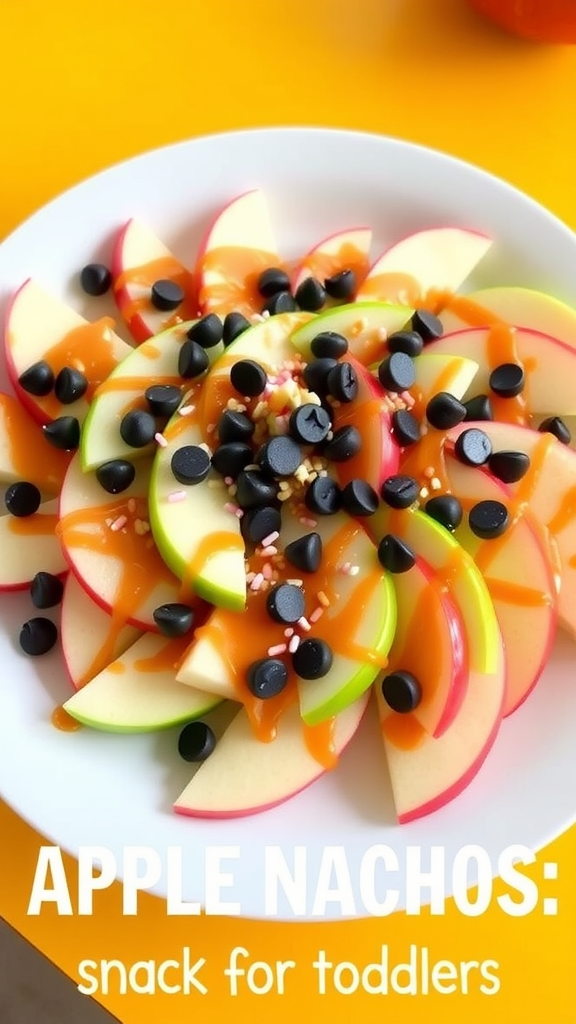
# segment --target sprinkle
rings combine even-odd
[[[316,623],[321,617],[324,613],[324,609],[322,607],[318,606],[312,613],[309,618],[311,623]]]
[[[291,585],[300,587],[303,586],[303,580],[301,579],[295,578],[291,578],[286,580],[286,582]]]
[[[235,496],[237,492],[237,485],[234,483],[228,486],[228,492],[231,497]]]
[[[237,508],[234,514],[239,519],[243,518],[244,512],[241,508]]]
[[[345,562],[340,568],[340,572],[345,575],[348,575],[351,567],[351,563],[349,562]]]
[[[286,638],[290,638],[294,636],[294,629],[291,627],[285,628],[284,635]]]
[[[439,490],[443,487],[442,486],[440,479],[437,477],[433,477],[430,482],[430,487],[431,485],[432,490]]]
[[[168,443],[164,437],[159,431],[154,435],[154,439],[159,447],[167,447]]]
[[[233,485],[234,481],[232,477],[231,476],[227,476],[225,477],[224,478],[224,483],[228,486],[229,486]]]
[[[310,623],[306,617],[302,616],[298,621],[297,624],[300,628],[306,632],[308,632],[312,629]]]
[[[267,655],[272,658],[285,653],[287,650],[287,644],[283,643],[277,645],[269,647],[267,651]]]
[[[273,545],[269,545],[261,550],[260,554],[264,557],[269,557],[274,555],[278,553],[277,547]]]
[[[434,477],[435,473],[435,471],[434,466],[429,466],[424,470],[423,475],[426,479],[430,480]]]
[[[140,536],[144,536],[150,532],[150,524],[146,521],[140,519],[136,519],[134,523],[134,529],[136,534]]]
[[[211,423],[207,425],[206,430],[207,433],[210,434],[214,432],[216,428],[216,424],[215,423]]]
[[[262,568],[262,573],[266,581],[272,579],[273,573],[272,565],[267,561]]]
[[[168,495],[167,499],[169,503],[174,503],[182,501],[186,499],[187,495],[185,491],[180,490],[172,492]]]
[[[296,635],[293,635],[288,645],[288,649],[289,653],[295,653],[298,648],[300,644],[300,637]]]
[[[319,604],[326,608],[330,606],[330,602],[325,592],[321,591],[316,594]]]
[[[312,529],[317,526],[317,521],[311,518],[304,516],[299,518],[300,524]]]
[[[256,313],[252,315],[251,320],[254,323],[259,323],[264,322],[265,318],[262,314]]]
[[[201,442],[198,446],[199,448],[203,450],[210,456],[212,455],[212,449],[205,442]]]
[[[238,509],[238,505],[234,503],[230,502],[228,502],[224,504],[224,510],[232,514],[236,514],[236,513]]]
[[[280,537],[279,531],[273,531],[262,540],[262,547],[265,548],[270,545],[274,544],[276,540]]]
[[[377,329],[376,335],[378,340],[381,341],[386,341],[387,339],[387,331],[385,327],[381,327]]]
[[[261,586],[264,581],[264,575],[260,572],[255,575],[250,585],[250,589],[255,592],[259,590]]]
[[[128,510],[132,515],[136,510],[136,502],[134,498],[130,498],[127,505],[128,509]]]
[[[179,408],[179,415],[184,416],[188,416],[192,414],[195,410],[195,405],[185,405]]]
[[[412,408],[415,404],[415,398],[411,395],[409,391],[406,390],[401,393],[400,397],[405,404],[408,408]]]
[[[127,524],[128,520],[127,516],[121,515],[111,524],[110,528],[112,532],[118,532]]]
[[[419,496],[422,499],[426,499],[429,495],[429,489],[424,486],[420,489]]]
[[[291,489],[289,490],[281,491],[278,495],[278,500],[281,502],[287,501],[292,495],[292,491]]]
[[[360,567],[357,565],[351,565],[348,574],[351,576],[356,576],[358,575],[360,571]]]
[[[110,517],[106,517],[105,522],[106,526],[110,527],[112,525],[113,521],[114,520]]]
[[[246,579],[247,583],[251,583],[255,577],[256,573],[252,571],[246,574]]]
[[[261,315],[263,321],[269,318],[270,316],[270,311],[265,309],[264,309]]]

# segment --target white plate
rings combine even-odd
[[[0,598],[0,772],[2,796],[18,813],[52,841],[75,855],[81,845],[104,845],[120,856],[125,845],[153,846],[162,854],[169,845],[184,848],[186,898],[203,900],[203,886],[198,869],[207,845],[240,845],[241,854],[227,898],[240,900],[244,916],[264,917],[263,847],[280,843],[289,857],[297,844],[307,846],[311,893],[319,859],[325,845],[344,845],[356,895],[359,862],[367,847],[383,842],[395,848],[402,864],[406,845],[445,845],[448,859],[463,845],[480,842],[495,859],[502,848],[520,842],[537,850],[576,819],[576,694],[573,644],[561,639],[534,695],[504,726],[483,770],[466,792],[442,811],[405,827],[395,825],[385,766],[373,722],[365,723],[363,742],[355,742],[336,771],[277,809],[247,819],[205,822],[173,816],[170,806],[187,781],[187,767],[174,752],[177,730],[151,736],[122,737],[85,730],[65,735],[49,725],[50,710],[69,693],[58,653],[37,661],[21,656],[14,641],[20,625],[32,612],[26,595]],[[365,223],[375,228],[375,250],[415,229],[449,223],[478,228],[497,240],[474,285],[517,284],[536,286],[576,305],[576,238],[566,227],[527,197],[486,173],[446,156],[398,141],[368,135],[320,130],[283,129],[254,131],[202,138],[143,155],[84,182],[37,213],[0,246],[1,303],[30,275],[92,316],[100,315],[103,303],[80,295],[74,282],[79,268],[89,260],[108,260],[115,232],[131,215],[145,219],[185,262],[192,263],[199,238],[218,208],[237,193],[260,186],[268,195],[282,253],[292,258],[335,229]],[[154,890],[166,894],[165,877]],[[280,916],[290,917],[289,908],[280,906]],[[326,916],[341,914],[336,904]]]

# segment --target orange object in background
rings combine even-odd
[[[469,0],[472,6],[510,32],[528,39],[543,42],[576,44],[576,0]]]

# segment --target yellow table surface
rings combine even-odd
[[[0,237],[60,191],[109,165],[148,149],[208,132],[263,125],[326,125],[378,132],[422,143],[471,161],[516,184],[576,229],[576,148],[575,143],[576,47],[541,47],[510,38],[473,15],[459,0],[206,0],[3,0],[0,9],[0,93],[2,105],[0,155]],[[187,943],[208,960],[209,998],[133,995],[103,998],[106,1007],[130,1024],[180,1024],[201,1008],[218,1022],[231,1013],[257,1024],[270,1018],[335,1021],[393,1019],[394,1023],[484,1024],[489,1013],[496,1024],[575,1024],[573,924],[576,907],[576,830],[572,830],[546,850],[546,859],[559,862],[559,918],[510,919],[492,911],[475,921],[450,913],[443,918],[376,920],[331,924],[295,925],[165,917],[163,902],[147,896],[138,919],[121,919],[118,886],[100,898],[94,918],[27,917],[26,910],[41,837],[0,802],[0,914],[74,978],[79,959],[120,956],[126,961],[174,956]],[[503,988],[493,1001],[477,994],[457,999],[434,995],[420,998],[316,996],[305,962],[321,946],[339,960],[373,960],[383,941],[393,941],[401,959],[411,941],[430,945],[437,957],[501,959]],[[221,973],[231,947],[246,945],[256,959],[284,958],[298,952],[302,970],[284,997],[227,997]],[[75,863],[67,858],[68,875],[74,880]]]

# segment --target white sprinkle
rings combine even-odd
[[[255,576],[250,585],[250,589],[253,591],[258,591],[264,581],[264,575],[260,572],[255,575]]]
[[[179,408],[179,415],[184,416],[188,416],[192,414],[195,410],[195,405],[185,405]]]
[[[299,587],[303,586],[303,579],[291,578],[286,581],[288,584]]]
[[[440,479],[437,477],[433,477],[430,482],[430,487],[431,485],[432,490],[440,490],[442,486]]]
[[[358,575],[360,571],[360,567],[357,565],[351,565],[348,573],[350,576],[354,576]]]
[[[287,651],[287,643],[282,643],[277,645],[269,647],[267,651],[267,655],[272,658],[282,654]]]
[[[154,437],[155,440],[159,447],[163,448],[168,446],[168,442],[160,432],[157,432]]]
[[[126,525],[128,521],[127,516],[123,515],[117,518],[111,525],[110,528],[112,532],[118,532]]]
[[[318,621],[324,613],[324,609],[319,605],[312,613],[310,616],[310,623],[314,623]]]
[[[419,495],[421,499],[426,499],[429,495],[429,491],[427,487],[423,486],[420,490]]]
[[[297,624],[300,628],[306,632],[308,632],[312,629],[310,623],[306,617],[302,616],[298,621]]]
[[[262,320],[265,320],[269,318],[270,316],[270,311],[265,309],[264,309],[261,315],[262,316]]]
[[[130,498],[127,505],[128,509],[128,510],[132,515],[136,510],[136,502],[134,498]]]
[[[278,531],[273,531],[262,540],[262,547],[265,548],[270,545],[274,544],[277,539],[278,539],[280,535]]]
[[[293,635],[289,642],[288,649],[289,653],[295,653],[298,648],[300,644],[300,637],[297,635]]]
[[[294,634],[294,629],[291,627],[287,627],[284,632],[284,636],[287,638],[291,638]]]
[[[252,572],[247,573],[246,578],[247,583],[251,583],[255,577],[256,573],[252,571]]]
[[[212,455],[212,449],[205,442],[201,442],[198,446],[199,448],[203,450],[210,456]]]
[[[268,545],[261,550],[260,554],[264,557],[272,556],[277,554],[278,550],[276,546],[272,545]]]
[[[183,490],[171,492],[168,496],[167,499],[169,503],[176,503],[185,500],[187,496],[186,492]]]

